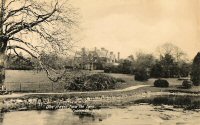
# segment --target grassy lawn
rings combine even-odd
[[[193,86],[192,88],[188,89],[186,89],[182,88],[182,84],[183,80],[179,80],[176,78],[166,78],[166,79],[169,83],[169,87],[167,88],[163,88],[153,87],[153,83],[154,83],[155,79],[149,79],[149,85],[152,85],[151,87],[139,88],[142,89],[144,91],[159,92],[176,92],[174,93],[178,92],[189,93],[200,94],[200,86]]]
[[[138,81],[135,81],[134,76],[134,75],[125,74],[121,74],[109,73],[105,73],[116,78],[120,78],[126,81],[124,82],[126,83],[120,83],[117,87],[117,89],[122,89],[133,86],[138,85],[153,85],[154,79],[151,79],[147,81],[142,82]]]
[[[6,73],[6,78],[5,82],[8,89],[12,91],[32,92],[64,92],[64,85],[56,83],[53,83],[47,78],[45,73],[44,72],[30,71],[21,71],[7,70]],[[141,88],[144,89],[146,91],[162,91],[181,92],[189,92],[200,93],[200,87],[193,87],[190,89],[181,89],[180,87],[182,83],[182,81],[177,79],[178,78],[167,78],[166,80],[169,82],[170,86],[169,88],[159,88],[151,87]],[[117,85],[116,89],[121,89],[126,88],[131,86],[140,85],[149,85],[153,86],[155,79],[150,79],[147,81],[143,82],[135,81],[134,79],[134,75],[120,74],[106,73],[116,78],[120,78],[126,81],[127,82],[118,84]],[[91,73],[102,72],[100,71],[92,71]]]
[[[119,74],[108,74],[117,78],[121,78],[125,80],[127,82],[118,86],[120,87],[117,88],[124,88],[136,85],[150,85],[150,87],[139,88],[139,89],[133,91],[136,92],[142,91],[145,92],[149,92],[147,91],[156,92],[178,92],[191,93],[200,94],[200,86],[194,86],[190,89],[185,89],[181,88],[183,80],[178,80],[178,78],[165,78],[169,83],[169,87],[167,88],[160,88],[154,87],[154,81],[156,80],[155,78],[151,78],[147,81],[142,82],[136,81],[135,82],[134,77],[133,75]]]
[[[49,80],[44,72],[31,71],[7,70],[6,73],[6,78],[5,82],[8,89],[12,91],[32,92],[65,92],[64,87],[62,84],[54,83]],[[121,89],[126,88],[132,86],[144,84],[148,84],[152,83],[150,81],[152,80],[145,82],[139,82],[134,80],[134,76],[133,75],[121,74],[114,74],[110,73],[112,74],[107,74],[116,78],[120,78],[126,81],[127,82],[123,83],[117,84],[116,89]],[[91,74],[94,73],[101,72],[103,71],[92,71]],[[88,72],[90,71],[86,71],[84,72]]]
[[[6,76],[5,83],[6,85],[8,90],[15,91],[29,91],[33,92],[48,91],[52,91],[52,87],[54,89],[56,89],[56,83],[53,84],[47,77],[45,73],[43,72],[32,71],[16,70],[6,70]],[[58,90],[61,89],[60,87]],[[62,88],[61,92],[63,90]]]

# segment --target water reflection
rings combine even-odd
[[[188,110],[200,109],[200,97],[196,96],[190,96],[180,95],[182,96],[178,95],[170,95],[166,96],[158,96],[146,99],[143,99],[135,101],[134,103],[147,103],[155,105],[171,105],[175,107],[173,108],[182,108]]]
[[[0,123],[0,125],[81,125],[95,125],[111,116],[104,111],[98,111],[101,113],[96,113],[95,115],[91,116],[82,116],[74,115],[72,111],[69,109],[63,109],[65,110],[47,111],[31,111],[13,112],[9,112],[4,114],[0,114],[2,115]]]
[[[2,118],[3,118],[2,123],[0,123],[0,125],[145,125],[183,125],[187,124],[192,125],[199,125],[200,121],[200,116],[199,112],[178,110],[179,111],[173,110],[175,111],[168,110],[160,111],[154,109],[158,106],[146,105],[134,105],[132,106],[127,106],[126,108],[120,109],[122,108],[103,109],[99,110],[99,113],[97,113],[93,116],[90,117],[86,116],[82,116],[74,115],[72,111],[70,109],[66,109],[53,111],[35,111],[9,112],[4,114]]]
[[[4,114],[2,113],[0,113],[0,124],[3,123],[4,118]]]
[[[0,125],[135,125],[133,124],[142,125],[146,124],[151,125],[172,125],[170,124],[179,125],[189,124],[194,125],[199,125],[200,121],[200,115],[198,111],[190,110],[184,110],[185,108],[189,109],[189,107],[193,109],[200,107],[200,97],[184,96],[157,96],[159,97],[154,97],[147,99],[139,100],[133,103],[138,103],[131,106],[126,106],[125,108],[121,108],[113,107],[113,108],[97,110],[94,115],[88,116],[82,116],[73,114],[72,109],[66,109],[50,111],[46,110],[40,111],[29,111],[13,112],[9,112],[4,114],[0,114]],[[177,109],[173,106],[178,106],[178,109]],[[140,105],[144,102],[145,104]]]

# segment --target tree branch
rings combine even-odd
[[[12,50],[17,56],[21,56],[16,52],[23,51],[27,53],[38,61],[43,70],[46,72],[49,79],[55,82],[62,78],[63,74],[66,74],[66,69],[60,76],[49,64],[45,64],[41,57],[41,51],[46,50],[44,51],[53,52],[51,51],[61,54],[65,54],[66,50],[71,49],[72,45],[71,44],[72,39],[70,34],[71,26],[76,23],[72,20],[74,19],[73,12],[70,8],[65,7],[62,3],[58,5],[58,0],[53,4],[49,6],[45,4],[39,4],[34,0],[9,0],[6,4],[4,9],[5,13],[2,14],[3,24],[2,22],[3,31],[0,38],[6,38],[2,45],[5,49],[1,51]],[[29,39],[32,34],[37,39],[40,39],[36,41],[41,45],[35,46]],[[56,73],[56,77],[51,75],[52,71]],[[16,3],[17,5],[21,5],[21,7],[13,5]],[[63,6],[67,11],[62,10]],[[10,45],[6,45],[9,41]],[[16,43],[17,41],[17,45],[12,45]],[[44,48],[38,48],[38,46],[42,47]]]
[[[38,57],[36,57],[33,53],[26,49],[22,47],[16,45],[14,46],[7,46],[7,50],[11,49],[15,50],[13,49],[18,49],[22,50],[26,52],[34,58],[38,59]]]
[[[11,36],[21,31],[26,29],[30,29],[37,25],[38,25],[43,22],[50,18],[57,10],[56,6],[57,6],[58,3],[56,3],[55,7],[52,11],[52,12],[46,14],[40,15],[38,15],[36,20],[32,22],[28,23],[23,21],[23,20],[17,23],[9,28],[8,31],[6,31],[8,34],[8,36]]]
[[[37,59],[37,60],[39,63],[41,67],[47,74],[47,76],[51,81],[56,82],[57,82],[61,79],[63,79],[61,78],[65,75],[63,74],[66,74],[67,70],[65,69],[63,73],[60,75],[56,77],[53,77],[49,71],[47,67],[46,69],[44,62],[43,64],[42,61],[41,62],[39,58],[41,57],[37,57],[32,53],[28,50],[19,46],[8,46],[8,49],[12,49],[18,56],[18,52],[17,54],[16,49],[20,49],[26,52],[32,56],[33,58]],[[54,72],[56,71],[54,70],[53,70]]]

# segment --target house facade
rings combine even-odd
[[[99,70],[103,69],[103,67],[107,64],[116,64],[118,61],[120,57],[120,53],[119,52],[117,56],[114,54],[115,53],[104,48],[99,49],[95,47],[95,48],[90,50],[85,48],[80,49],[82,50],[76,52],[74,59],[74,66],[82,69],[93,70]]]

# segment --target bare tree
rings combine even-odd
[[[178,67],[178,76],[180,76],[181,72],[181,70],[180,70],[184,63],[185,64],[188,60],[187,55],[182,49],[175,45],[171,43],[167,43],[163,44],[164,45],[158,47],[157,50],[159,54],[161,60],[164,59],[168,59],[166,58],[167,56],[169,60],[170,58],[174,60],[174,63],[176,63]]]
[[[186,58],[186,53],[182,52],[184,51],[182,50],[178,47],[175,45],[171,43],[166,43],[162,45],[158,47],[157,46],[157,51],[160,57],[164,57],[166,55],[170,55],[175,58],[176,61],[179,62],[183,60],[186,60],[187,56]]]
[[[137,52],[136,54],[135,65],[136,69],[148,69],[154,65],[155,63],[155,58],[153,54],[150,54],[141,52]]]
[[[36,0],[1,0],[0,25],[0,84],[4,84],[5,74],[5,66],[6,54],[9,52],[15,53],[17,56],[21,56],[17,53],[24,52],[28,54],[34,58],[37,59],[42,69],[46,71],[47,75],[51,80],[56,82],[61,78],[60,75],[52,76],[49,69],[43,63],[40,59],[41,52],[54,52],[65,55],[71,48],[73,44],[72,43],[72,37],[71,32],[73,28],[76,24],[76,13],[75,9],[71,7],[67,0],[53,0],[52,2],[43,0],[43,2]],[[55,70],[51,69],[53,71],[58,74]]]

